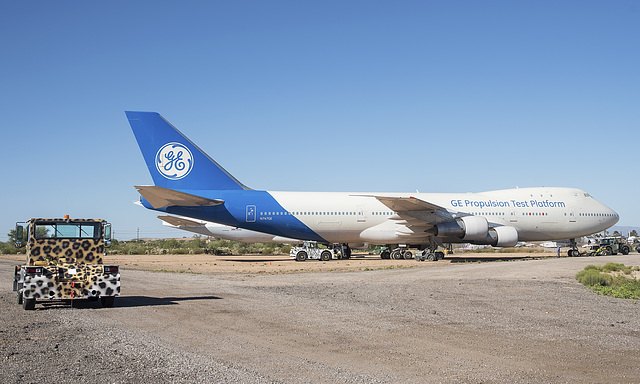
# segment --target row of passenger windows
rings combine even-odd
[[[321,216],[328,216],[332,215],[339,216],[345,216],[362,215],[361,212],[295,212],[290,213],[285,211],[283,212],[260,212],[260,216],[278,216],[293,215],[300,216],[304,215]],[[505,216],[506,212],[472,212],[471,215],[482,216]],[[580,216],[587,217],[615,217],[615,214],[593,213],[580,213]],[[549,214],[545,212],[523,212],[521,216],[548,216]],[[370,214],[377,216],[392,216],[395,212],[373,212]],[[512,211],[511,216],[515,215]],[[567,212],[563,215],[567,216]]]
[[[291,215],[300,216],[304,215],[325,216],[333,215],[340,216],[348,216],[359,215],[362,213],[350,212],[294,212],[290,213],[285,211],[283,212],[260,212],[260,216],[280,216]]]

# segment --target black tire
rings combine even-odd
[[[304,262],[307,258],[307,253],[305,251],[301,251],[297,253],[296,257],[296,261]]]
[[[32,299],[34,298],[30,299],[23,299],[22,304],[24,309],[27,310],[33,310],[35,309],[36,299]]]
[[[427,260],[430,261],[435,261],[436,259],[436,255],[434,253],[430,252],[427,256]]]
[[[610,255],[614,254],[612,252],[612,248],[609,246],[607,246],[605,250],[605,255]]]
[[[435,258],[436,256],[435,261],[436,261],[444,259],[444,252],[435,252]]]
[[[630,252],[630,248],[626,246],[624,246],[623,248],[622,246],[621,253],[624,255],[628,255]]]
[[[385,251],[381,252],[381,259],[390,259],[390,252],[388,251]]]
[[[331,260],[331,253],[328,251],[323,251],[321,254],[321,260],[323,261],[327,261]]]
[[[17,294],[17,304],[19,304],[19,305],[23,304],[23,295],[21,291],[18,291]]]
[[[413,257],[413,256],[412,252],[408,251],[406,251],[403,255],[404,259],[407,260],[412,259]]]
[[[394,250],[391,254],[391,258],[395,260],[398,260],[402,258],[402,255],[400,251],[398,250]]]
[[[106,308],[110,308],[113,307],[114,303],[115,296],[103,296],[105,297],[100,297],[102,307]]]

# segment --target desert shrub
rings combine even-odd
[[[587,270],[583,270],[576,275],[576,279],[582,284],[588,286],[593,286],[597,284],[603,286],[607,286],[613,281],[613,277],[609,275],[600,273],[599,271],[591,269]]]
[[[632,268],[620,263],[607,263],[601,268],[606,272],[615,272],[619,271],[624,273],[626,274],[630,274],[632,270]]]
[[[584,285],[589,287],[598,294],[602,295],[606,295],[618,298],[633,299],[640,299],[640,281],[634,278],[629,278],[622,275],[612,276],[611,272],[623,271],[624,273],[629,274],[637,268],[630,267],[617,263],[607,263],[604,267],[590,265],[576,275],[576,279]],[[599,271],[604,271],[610,273],[603,273]]]

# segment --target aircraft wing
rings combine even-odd
[[[200,222],[183,218],[173,216],[163,215],[159,215],[158,218],[163,221],[169,224],[179,228],[184,227],[198,227],[206,225]]]
[[[211,206],[223,204],[224,200],[206,198],[157,186],[134,186],[139,192],[155,209],[172,206],[201,206]]]
[[[373,196],[378,200],[385,205],[390,209],[398,213],[400,212],[415,211],[429,211],[444,210],[445,208],[439,206],[417,198],[413,197],[395,197]]]
[[[399,225],[396,229],[397,235],[410,241],[423,241],[427,242],[431,235],[429,230],[437,224],[452,219],[446,208],[440,206],[418,198],[411,197],[372,196],[396,213],[389,218]]]

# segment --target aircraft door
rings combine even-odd
[[[246,208],[246,222],[255,222],[256,220],[256,206],[254,205],[247,205]]]
[[[358,206],[357,209],[357,222],[362,222],[362,223],[366,222],[367,218],[366,215],[366,211],[364,207],[360,206]]]

